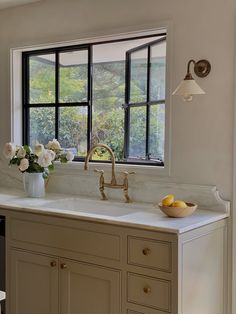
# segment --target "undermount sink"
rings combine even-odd
[[[120,204],[104,201],[90,200],[78,198],[69,198],[71,199],[66,199],[55,201],[48,202],[48,203],[44,205],[48,208],[62,210],[73,211],[90,214],[102,215],[116,217],[127,215],[131,214],[136,213],[142,210],[141,208],[137,208],[132,204],[123,204],[125,203]]]

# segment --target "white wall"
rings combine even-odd
[[[212,184],[218,187],[223,197],[227,199],[232,199],[232,167],[233,133],[234,57],[235,51],[234,46],[235,28],[234,21],[236,4],[229,0],[180,0],[176,1],[170,0],[42,0],[41,2],[0,11],[0,146],[10,139],[10,86],[9,49],[34,44],[40,44],[73,39],[112,32],[118,29],[125,31],[136,28],[138,31],[144,24],[148,27],[154,27],[162,21],[172,21],[172,45],[173,49],[172,84],[173,89],[185,75],[187,61],[191,58],[197,59],[204,58],[209,59],[212,65],[212,72],[208,77],[199,81],[203,89],[208,93],[204,96],[197,96],[192,103],[184,103],[176,96],[172,98],[172,120],[171,180],[200,184]]]
[[[173,90],[185,74],[187,61],[191,58],[197,59],[208,58],[212,65],[212,71],[208,77],[198,82],[207,93],[205,96],[199,96],[194,98],[193,102],[187,103],[176,97],[172,97],[171,146],[171,170],[170,177],[164,180],[198,184],[209,184],[216,185],[220,191],[223,198],[233,200],[233,133],[235,68],[234,61],[236,53],[235,48],[235,22],[236,2],[232,0],[90,0],[41,0],[43,1],[24,6],[0,11],[0,147],[10,139],[10,63],[9,52],[10,48],[68,40],[107,34],[120,31],[139,30],[145,25],[150,28],[160,25],[160,21],[170,21],[172,25],[172,72],[171,84]]]

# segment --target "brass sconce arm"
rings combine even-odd
[[[192,62],[194,66],[194,71],[197,76],[202,78],[207,76],[210,72],[211,70],[211,66],[209,61],[203,59],[196,62],[195,60],[191,59],[188,61],[187,68],[187,73],[185,77],[185,81],[187,79],[193,79],[192,75],[190,71],[190,66]]]

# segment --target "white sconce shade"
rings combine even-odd
[[[204,90],[199,86],[193,78],[190,72],[190,64],[193,63],[194,65],[194,71],[197,76],[202,78],[207,76],[210,72],[211,70],[211,66],[208,60],[200,60],[197,62],[191,59],[188,63],[187,66],[187,73],[184,79],[178,86],[172,94],[173,95],[178,95],[183,97],[184,101],[191,101],[193,97],[193,95],[205,94]]]
[[[193,97],[191,96],[194,95],[201,94],[205,94],[204,90],[198,85],[194,79],[185,79],[182,81],[181,82],[173,93],[173,95],[178,95],[183,97],[184,101],[191,101]]]

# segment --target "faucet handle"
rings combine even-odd
[[[135,172],[133,171],[129,172],[127,171],[123,171],[124,176],[123,187],[124,195],[126,200],[126,204],[127,203],[133,202],[132,201],[129,196],[128,193],[128,175],[131,174],[135,174]]]
[[[96,169],[95,168],[94,172],[104,174],[104,170],[100,169],[102,170]]]
[[[129,171],[123,171],[123,173],[125,176],[126,178],[128,175],[132,175],[136,173],[135,171],[127,172]]]

